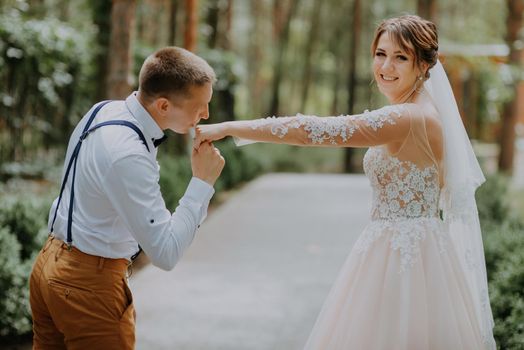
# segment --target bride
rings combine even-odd
[[[380,91],[391,102],[388,106],[358,115],[323,117],[301,115],[197,126],[195,146],[230,136],[241,142],[259,141],[304,146],[369,147],[364,159],[364,168],[373,190],[371,220],[353,247],[324,305],[305,347],[309,349],[412,349],[417,350],[496,349],[492,331],[493,321],[489,302],[482,240],[474,196],[474,192],[484,179],[464,129],[448,79],[438,59],[438,39],[435,24],[416,16],[407,15],[385,20],[377,28],[372,45],[374,78]]]

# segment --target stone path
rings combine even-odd
[[[137,349],[218,350],[255,350],[280,349],[285,350],[302,349],[327,294],[353,243],[368,221],[371,196],[368,180],[362,175],[325,175],[271,174],[262,177],[249,184],[211,214],[200,229],[194,242],[173,271],[165,272],[150,264],[130,279],[137,311]]]

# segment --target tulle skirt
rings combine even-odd
[[[373,221],[368,225],[355,244],[326,300],[306,345],[305,349],[333,350],[337,349],[388,350],[435,350],[484,349],[478,321],[470,290],[465,280],[465,271],[451,243],[445,225],[437,218],[420,218],[395,221]]]

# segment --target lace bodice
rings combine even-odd
[[[427,166],[422,168],[409,161],[403,161],[389,155],[385,147],[370,147],[364,158],[364,170],[370,180],[373,191],[372,220],[392,220],[405,218],[438,217],[438,208],[440,188],[439,183],[439,172],[435,165]]]

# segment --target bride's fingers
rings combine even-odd
[[[197,133],[196,136],[193,141],[193,148],[196,149],[200,148],[201,145],[209,141],[209,140],[202,135],[203,134]]]

